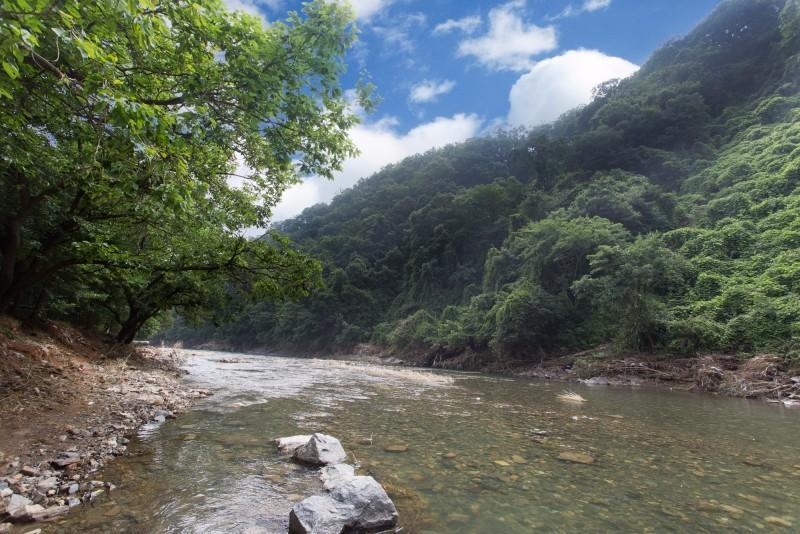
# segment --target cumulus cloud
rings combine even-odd
[[[554,17],[550,17],[551,20],[575,16],[588,12],[592,12],[607,8],[611,5],[612,0],[585,0],[580,6],[576,7],[570,3],[560,14]]]
[[[345,162],[343,170],[337,173],[334,182],[318,177],[312,177],[290,188],[284,194],[281,201],[273,211],[273,220],[278,221],[297,215],[304,209],[317,203],[330,201],[337,193],[353,185],[361,178],[373,174],[388,164],[399,161],[408,156],[435,148],[462,141],[475,136],[480,130],[483,121],[474,114],[457,114],[451,117],[439,117],[429,122],[421,124],[404,133],[398,131],[396,119],[384,119],[373,123],[358,125],[349,133],[362,154]]]
[[[264,18],[264,7],[273,10],[277,10],[283,7],[283,0],[223,0],[223,2],[230,11],[241,11]]]
[[[410,100],[415,103],[428,103],[436,101],[439,96],[449,93],[455,87],[456,83],[451,80],[436,81],[434,80],[425,80],[413,86],[409,95]]]
[[[433,34],[436,35],[446,34],[455,31],[459,31],[470,34],[476,31],[481,24],[482,20],[480,16],[468,16],[460,19],[449,19],[446,21],[437,25],[433,30]]]
[[[458,56],[472,56],[479,62],[490,69],[520,71],[529,69],[533,64],[533,56],[555,49],[557,45],[556,28],[552,26],[542,27],[527,23],[523,19],[526,4],[525,0],[514,0],[493,9],[489,13],[489,30],[484,36],[463,40],[458,46]]]
[[[553,121],[566,111],[589,102],[592,95],[592,89],[602,82],[612,79],[628,77],[638,70],[638,66],[624,59],[606,55],[598,50],[572,50],[560,55],[540,61],[530,71],[519,78],[510,91],[510,109],[508,117],[509,124],[513,126],[533,126]]]
[[[354,9],[357,17],[363,21],[369,20],[370,19],[381,12],[391,4],[394,3],[394,0],[348,0]]]

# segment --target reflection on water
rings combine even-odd
[[[190,351],[189,379],[217,391],[194,411],[144,434],[132,444],[133,456],[115,461],[100,477],[120,486],[109,498],[45,530],[59,532],[285,532],[291,503],[321,489],[314,472],[277,455],[272,438],[321,431],[339,437],[361,474],[371,474],[384,484],[396,503],[406,532],[508,533],[541,531],[744,531],[793,532],[800,528],[800,412],[753,402],[677,392],[576,387],[572,388],[589,401],[578,405],[558,401],[563,384],[452,373],[444,380],[427,380],[325,361],[237,355],[238,363],[220,363],[221,353]],[[596,462],[589,466],[557,459],[565,450],[591,456]]]

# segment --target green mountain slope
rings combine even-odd
[[[480,359],[544,357],[612,341],[621,349],[680,352],[780,350],[791,356],[800,336],[800,27],[798,0],[727,0],[687,36],[664,45],[633,78],[602,85],[591,105],[568,113],[552,125],[529,132],[499,134],[415,156],[388,167],[337,197],[330,205],[319,205],[280,225],[281,231],[325,263],[325,287],[306,300],[283,304],[256,304],[224,327],[175,328],[170,336],[191,339],[223,338],[241,345],[289,346],[319,350],[340,349],[362,342],[424,351],[443,359],[471,351]]]

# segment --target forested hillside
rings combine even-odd
[[[800,332],[800,4],[795,0],[726,0],[691,33],[660,48],[633,78],[602,84],[591,104],[566,114],[554,124],[531,131],[502,133],[408,158],[364,180],[326,205],[314,206],[277,229],[324,264],[324,286],[305,299],[283,304],[261,303],[250,307],[225,326],[188,327],[179,322],[167,336],[192,342],[216,338],[242,346],[290,347],[317,350],[346,349],[364,341],[401,350],[426,351],[430,358],[447,358],[469,353],[480,359],[537,359],[612,342],[620,350],[662,351],[671,353],[779,351],[792,358]]]

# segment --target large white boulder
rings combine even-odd
[[[314,433],[306,444],[295,449],[293,458],[304,463],[318,465],[331,465],[341,463],[346,459],[346,454],[339,440],[331,436],[319,433]]]
[[[357,476],[342,484],[335,487],[329,494],[310,497],[296,504],[291,511],[289,530],[290,534],[339,534],[344,531],[372,532],[392,527],[397,523],[398,516],[395,506],[382,487],[374,478],[367,476]]]
[[[331,466],[327,466],[322,469],[320,473],[320,479],[323,483],[324,488],[329,491],[340,485],[348,482],[355,477],[355,470],[353,466],[346,464],[339,464]]]

